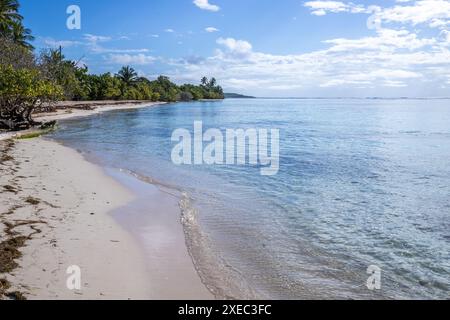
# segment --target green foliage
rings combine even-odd
[[[123,67],[117,74],[113,76],[109,73],[98,75],[89,75],[87,67],[79,67],[72,61],[66,60],[59,50],[48,50],[41,53],[39,60],[39,67],[46,78],[61,86],[64,90],[64,98],[68,100],[140,100],[174,102],[177,101],[186,101],[206,99],[223,99],[223,92],[221,87],[215,85],[217,81],[213,78],[210,82],[205,76],[204,85],[197,86],[189,84],[178,86],[165,76],[159,76],[156,80],[151,81],[144,77],[138,77],[136,71],[129,66]]]
[[[217,81],[215,78],[211,78],[211,80],[209,80],[205,77],[201,78],[201,83],[200,88],[202,89],[203,99],[224,99],[224,93],[222,87],[218,86],[217,85]]]
[[[139,77],[136,71],[130,66],[124,66],[114,77],[109,73],[98,75],[90,75],[86,66],[79,66],[77,62],[66,59],[62,53],[62,48],[45,50],[37,58],[33,53],[33,48],[29,42],[34,40],[30,30],[22,25],[23,17],[18,13],[19,7],[19,0],[0,0],[0,129],[18,130],[31,127],[37,123],[32,120],[32,114],[36,109],[45,110],[55,101],[62,100],[140,100],[174,102],[207,99],[224,99],[223,89],[218,85],[215,77],[210,80],[206,77],[201,78],[201,85],[186,84],[181,86],[176,85],[167,76],[159,76],[156,80],[152,81],[144,77]]]
[[[124,66],[116,75],[116,77],[120,79],[125,85],[129,87],[135,83],[136,83],[137,79],[138,79],[136,71],[133,68],[129,66]]]
[[[0,65],[0,100],[3,106],[3,102],[9,100],[26,101],[24,102],[30,101],[42,103],[60,98],[62,94],[62,88],[47,80],[41,79],[39,71],[31,69],[15,69],[11,66],[6,66]]]
[[[109,73],[106,73],[101,75],[87,75],[87,79],[84,88],[86,91],[87,100],[115,100],[119,99],[122,95],[122,82],[118,79],[114,77]]]
[[[180,87],[181,91],[185,93],[189,93],[192,97],[193,98],[189,100],[199,100],[204,99],[204,93],[203,89],[199,86],[191,85],[193,84],[185,84]],[[186,101],[182,96],[181,99],[182,101]]]
[[[0,37],[12,40],[13,41],[23,47],[29,50],[33,50],[33,46],[28,42],[34,40],[34,38],[31,34],[31,30],[24,27],[22,23],[23,17],[19,13],[19,8],[20,6],[18,0],[0,0]]]
[[[39,71],[35,69],[15,69],[11,66],[0,65],[0,128],[14,130],[30,127],[36,123],[32,119],[33,111],[44,104],[61,99],[62,95],[62,88],[48,80],[42,79]]]
[[[33,50],[34,48],[29,42],[35,40],[34,36],[32,36],[31,31],[30,29],[26,28],[21,24],[23,23],[18,23],[14,24],[13,29],[11,35],[12,40],[16,43],[25,48],[29,50]]]
[[[171,102],[175,102],[179,96],[180,90],[178,86],[171,82],[169,78],[165,76],[160,76],[154,81],[150,82],[150,87],[152,91],[158,94],[161,101]]]
[[[88,97],[87,78],[87,68],[81,67],[83,68],[78,67],[75,62],[71,61],[65,59],[60,50],[49,49],[42,52],[39,59],[39,65],[43,75],[48,79],[55,82],[63,88],[64,88],[64,93],[65,99],[72,100],[79,100]]]
[[[184,91],[180,93],[178,100],[183,101],[192,101],[194,99],[192,94],[188,91]]]
[[[17,0],[0,0],[0,31],[2,34],[6,34],[12,31],[14,24],[23,20],[23,18],[18,12],[19,8],[19,4]]]
[[[35,58],[32,52],[20,45],[16,43],[11,39],[4,37],[0,37],[0,65],[10,65],[16,68],[33,68],[35,65]]]

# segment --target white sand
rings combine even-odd
[[[122,104],[116,104],[119,102],[108,101],[99,102],[97,101],[91,101],[83,102],[83,104],[88,105],[92,104],[93,110],[84,110],[79,108],[75,108],[80,102],[67,101],[59,103],[59,105],[64,106],[64,109],[59,109],[54,112],[48,113],[41,113],[34,115],[34,120],[42,122],[57,121],[72,118],[85,117],[109,111],[116,110],[138,109],[152,107],[164,104],[166,102],[155,102],[135,103],[125,102]],[[18,132],[0,132],[0,141],[19,137],[22,135],[36,131],[35,129],[31,129]],[[102,105],[93,105],[98,103]],[[74,109],[70,107],[74,105]]]
[[[142,103],[138,104],[134,103],[129,103],[110,105],[106,104],[101,106],[95,106],[93,110],[72,109],[68,109],[56,110],[58,112],[37,114],[34,119],[37,121],[48,121],[61,120],[70,118],[91,116],[91,115],[109,111],[114,110],[122,110],[131,109],[146,108],[160,105],[166,103],[160,102],[150,102],[146,103]],[[70,106],[70,103],[66,103],[66,105]]]
[[[141,195],[133,189],[139,184],[126,178],[125,185],[105,173],[103,169],[86,161],[78,152],[52,141],[37,139],[16,141],[10,154],[14,159],[1,163],[0,190],[0,241],[6,239],[5,224],[26,221],[35,223],[13,229],[21,235],[33,235],[21,250],[23,257],[18,259],[19,267],[10,274],[0,276],[9,280],[13,286],[9,291],[17,290],[25,294],[28,299],[207,299],[213,298],[200,281],[187,252],[179,217],[177,199],[161,192],[155,186],[137,187],[147,196],[148,205],[138,199]],[[68,289],[66,283],[69,276],[66,272],[68,267],[78,265],[81,269],[82,289],[74,291]],[[127,226],[128,232],[110,215],[114,212]],[[17,189],[17,194],[3,191],[5,184]],[[28,196],[40,200],[37,206],[26,202]],[[145,228],[136,231],[135,221],[140,221]],[[16,206],[11,215],[6,213]]]
[[[13,222],[21,220],[43,221],[48,224],[39,223],[32,226],[41,229],[42,233],[34,235],[23,250],[23,257],[19,262],[20,267],[8,278],[19,291],[24,292],[29,299],[142,299],[150,296],[150,283],[141,252],[132,239],[107,213],[111,210],[124,205],[133,199],[133,195],[114,180],[106,176],[101,169],[87,162],[77,152],[41,138],[17,142],[12,154],[17,165],[11,165],[17,172],[2,168],[1,186],[8,184],[19,190],[18,194],[1,192],[0,212],[6,212],[13,206],[26,204],[25,208],[17,209],[12,215],[2,215],[2,222],[6,221]],[[82,269],[82,291],[68,291],[66,284],[68,266],[77,265]],[[34,206],[23,202],[29,196],[40,200],[40,204]],[[26,235],[34,231],[28,226],[17,230]]]

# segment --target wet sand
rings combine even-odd
[[[18,246],[19,257],[14,260],[16,266],[11,270],[0,274],[0,279],[5,279],[11,288],[0,292],[0,298],[9,298],[8,293],[19,293],[28,299],[214,299],[202,283],[188,254],[180,218],[179,198],[176,194],[172,194],[117,170],[103,168],[89,162],[79,153],[56,142],[41,138],[29,140],[0,141],[2,151],[8,143],[12,145],[2,158],[0,182],[0,244],[13,239],[25,239],[23,246]],[[69,290],[67,286],[67,268],[74,265],[81,268],[81,290]]]
[[[108,173],[137,196],[135,200],[113,213],[114,218],[127,230],[132,234],[139,244],[143,251],[147,268],[151,276],[152,294],[152,299],[213,299],[212,295],[201,282],[186,247],[185,237],[182,225],[180,221],[180,210],[179,203],[181,195],[177,191],[144,182],[128,174],[112,169],[107,169]]]

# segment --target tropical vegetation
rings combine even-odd
[[[138,100],[171,102],[207,99],[224,99],[224,93],[221,87],[217,85],[216,79],[203,77],[199,85],[187,84],[179,86],[174,83],[166,76],[160,76],[153,81],[141,76],[130,66],[124,66],[115,74],[108,73],[100,74],[89,74],[88,68],[78,62],[67,59],[63,54],[61,48],[44,50],[36,54],[31,43],[34,39],[30,30],[23,25],[23,18],[19,13],[19,0],[0,0],[0,129],[17,130],[31,127],[37,123],[32,120],[32,114],[37,110],[46,110],[51,109],[52,103],[61,100]]]

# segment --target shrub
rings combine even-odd
[[[38,123],[32,120],[33,111],[37,108],[62,98],[63,92],[62,88],[47,80],[41,79],[38,71],[34,69],[15,69],[10,65],[8,66],[0,65],[0,129],[17,130],[26,129]]]

